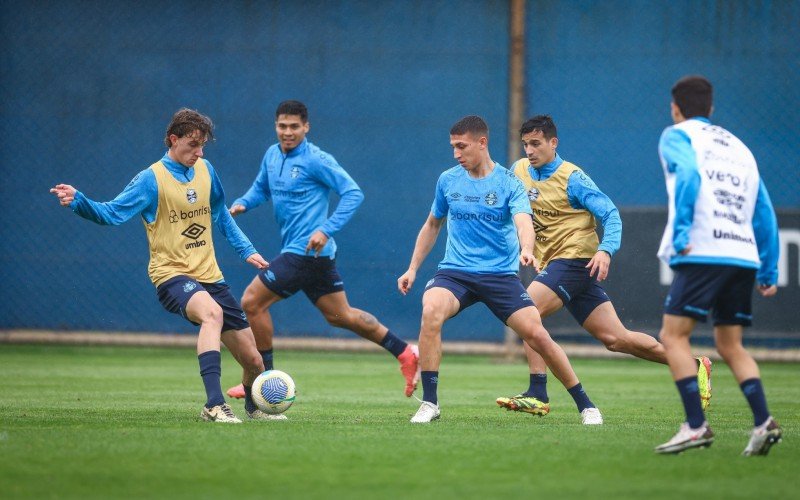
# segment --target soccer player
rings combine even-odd
[[[447,235],[446,253],[433,279],[425,287],[419,345],[423,395],[422,404],[412,419],[411,423],[426,423],[440,417],[437,391],[441,349],[441,331],[444,322],[478,301],[485,303],[496,317],[511,328],[542,357],[573,398],[582,417],[583,424],[592,425],[602,424],[602,415],[583,390],[563,350],[554,342],[541,324],[540,315],[517,275],[519,265],[533,265],[534,235],[530,208],[522,184],[510,171],[491,160],[488,149],[488,126],[479,116],[467,116],[458,121],[450,130],[450,143],[458,165],[445,171],[439,177],[430,214],[419,233],[408,270],[398,280],[398,288],[405,296],[415,282],[417,270],[431,250],[447,217]]]
[[[267,149],[254,182],[245,195],[233,202],[229,213],[236,215],[256,208],[271,197],[275,216],[281,231],[282,243],[281,253],[272,262],[270,268],[259,273],[248,286],[242,298],[242,304],[253,329],[258,349],[267,370],[273,369],[273,323],[269,309],[272,305],[302,290],[308,298],[322,313],[327,322],[333,326],[347,329],[381,346],[398,359],[401,372],[405,378],[405,395],[410,397],[416,387],[418,376],[418,349],[396,336],[370,313],[351,307],[348,302],[343,283],[335,264],[337,247],[333,237],[350,219],[363,200],[363,193],[356,183],[331,155],[323,151],[306,139],[310,126],[306,105],[298,101],[289,100],[279,104],[275,113],[278,142]],[[329,216],[329,194],[332,189],[341,198],[334,212]],[[244,394],[242,385],[229,389],[228,395],[239,398]]]
[[[581,168],[564,160],[557,154],[558,138],[556,125],[549,115],[536,115],[522,124],[520,134],[526,157],[515,162],[512,171],[523,183],[535,218],[536,240],[535,258],[542,269],[527,289],[543,318],[555,313],[565,306],[578,323],[610,351],[627,353],[643,359],[667,364],[664,348],[653,336],[625,329],[601,283],[608,275],[612,256],[620,248],[622,225],[618,210],[613,203]],[[528,390],[516,396],[497,398],[497,404],[508,409],[542,416],[549,413],[550,407],[547,391],[546,365],[542,357],[524,344],[530,372]],[[697,358],[699,387],[704,409],[709,404],[711,395],[711,362],[707,357]],[[603,225],[603,241],[598,239],[595,219]]]
[[[684,406],[686,419],[675,436],[654,450],[658,453],[677,453],[690,448],[711,446],[715,437],[702,411],[690,348],[690,336],[697,321],[705,322],[710,312],[714,321],[714,336],[717,350],[731,369],[753,413],[754,427],[743,455],[766,455],[772,445],[780,441],[782,430],[769,411],[757,364],[742,344],[743,327],[752,323],[751,305],[753,284],[764,297],[775,296],[779,247],[777,220],[765,185],[751,151],[732,133],[709,121],[713,106],[713,87],[703,76],[685,76],[672,87],[671,115],[675,125],[666,128],[660,138],[659,153],[665,176],[669,203],[668,218],[658,255],[673,268],[674,278],[666,299],[660,338],[664,345],[671,372]]]
[[[168,150],[160,160],[137,174],[122,192],[110,202],[93,201],[69,184],[59,184],[49,191],[57,196],[61,205],[70,207],[79,216],[101,225],[119,225],[138,215],[144,224],[150,251],[148,273],[163,307],[200,327],[197,343],[198,361],[207,399],[200,416],[203,420],[224,423],[241,423],[224,399],[220,383],[221,369],[220,342],[226,345],[243,368],[243,384],[247,392],[245,407],[250,418],[266,420],[272,417],[256,408],[250,396],[252,381],[264,369],[250,327],[240,306],[230,292],[216,261],[212,237],[212,225],[220,230],[242,259],[260,270],[269,266],[235,223],[226,208],[222,184],[212,165],[203,159],[205,142],[213,138],[213,125],[211,119],[195,111],[184,108],[176,112],[168,126],[164,140]]]

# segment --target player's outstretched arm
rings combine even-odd
[[[437,239],[445,218],[437,218],[431,213],[423,225],[417,237],[409,268],[402,276],[398,278],[398,290],[405,296],[412,287],[416,277],[416,272],[432,249]]]
[[[61,206],[69,206],[75,198],[76,190],[73,186],[65,184],[58,184],[49,190],[49,192],[55,194],[58,199]]]
[[[520,257],[519,255],[520,264],[524,266],[532,266],[536,267],[536,261],[533,254],[535,238],[535,232],[530,214],[523,212],[515,213],[513,218],[520,244]]]

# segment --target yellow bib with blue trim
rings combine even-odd
[[[156,287],[170,278],[180,275],[186,275],[200,282],[213,283],[222,280],[223,276],[216,261],[211,229],[212,223],[210,202],[211,180],[207,165],[201,158],[194,164],[195,174],[190,182],[180,182],[171,174],[160,160],[149,168],[154,172],[158,190],[158,204],[155,220],[149,224],[145,223],[150,252],[148,271],[151,280]]]
[[[575,209],[570,205],[567,194],[567,186],[570,176],[576,171],[583,172],[577,165],[564,161],[549,178],[543,181],[535,181],[530,172],[530,162],[526,157],[514,163],[513,172],[523,183],[533,211],[536,240],[534,254],[543,270],[552,259],[592,258],[597,251],[599,240],[596,230],[596,223],[592,214],[584,209]]]

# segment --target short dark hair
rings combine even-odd
[[[555,123],[550,115],[537,115],[530,118],[521,125],[519,132],[521,136],[539,130],[546,139],[558,138],[557,129]]]
[[[172,147],[170,136],[174,134],[178,137],[182,137],[193,134],[196,131],[200,131],[208,141],[213,141],[213,123],[211,119],[195,110],[184,108],[180,108],[173,116],[167,128],[164,141],[167,147]]]
[[[487,124],[480,116],[474,115],[469,115],[462,118],[453,125],[450,130],[450,135],[463,135],[469,133],[479,136],[484,136],[488,138],[489,134],[489,129]]]
[[[302,102],[294,100],[288,100],[280,103],[277,108],[275,114],[276,120],[281,115],[293,115],[300,116],[303,123],[308,122],[308,111],[306,106]]]
[[[687,119],[698,116],[709,118],[713,101],[713,89],[712,85],[705,77],[698,75],[688,75],[678,80],[671,90],[673,101],[680,110],[682,115]]]

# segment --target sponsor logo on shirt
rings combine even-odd
[[[716,197],[716,201],[720,204],[734,207],[738,209],[741,209],[745,200],[744,196],[734,193],[728,191],[723,189],[716,189],[714,192],[714,196]]]
[[[457,212],[451,212],[449,216],[452,220],[477,220],[491,222],[501,222],[507,219],[505,214],[479,213]]]
[[[461,196],[461,194],[457,192],[455,192],[448,195],[454,200],[458,200]]]
[[[207,245],[205,240],[197,241],[200,236],[206,231],[206,227],[196,223],[193,223],[180,234],[186,237],[195,241],[186,244],[185,249],[196,248]]]

